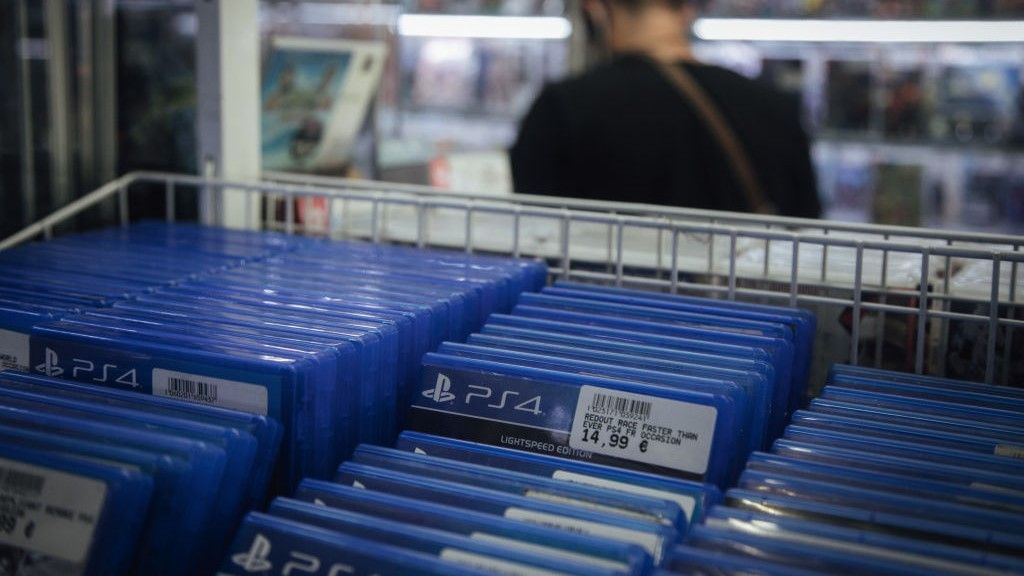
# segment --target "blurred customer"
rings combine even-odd
[[[516,192],[818,218],[821,210],[806,136],[794,101],[764,85],[719,67],[701,64],[693,58],[688,33],[698,13],[697,0],[584,0],[587,16],[611,57],[609,61],[578,77],[545,87],[523,122],[511,155]]]

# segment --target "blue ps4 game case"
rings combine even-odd
[[[886,422],[894,422],[922,429],[932,429],[966,433],[978,432],[979,435],[1012,439],[1018,435],[1019,427],[994,424],[964,417],[955,417],[924,414],[912,410],[865,405],[860,403],[821,398],[814,398],[808,405],[807,410],[812,413],[832,414],[856,419]]]
[[[1024,560],[1010,556],[984,552],[936,542],[927,542],[891,533],[867,531],[854,526],[845,527],[797,518],[777,517],[769,513],[761,513],[721,506],[717,506],[709,512],[707,525],[727,530],[731,529],[760,534],[768,537],[789,538],[795,535],[802,535],[814,540],[815,544],[822,545],[880,558],[912,563],[932,568],[940,572],[971,573],[985,569],[1015,571],[1024,569]]]
[[[950,427],[943,429],[936,426],[921,428],[907,425],[900,421],[872,420],[831,414],[797,411],[791,420],[794,425],[844,432],[862,430],[868,434],[885,438],[915,441],[926,446],[936,446],[962,450],[975,451],[984,454],[1007,455],[1024,450],[1024,438],[1011,434],[1002,435],[959,429]]]
[[[833,366],[821,395],[805,407],[809,371],[817,325],[812,313],[786,308],[560,281],[549,287],[544,263],[417,248],[145,222],[120,229],[73,235],[0,254],[0,363],[23,374],[0,375],[0,444],[74,463],[60,471],[96,479],[101,475],[81,464],[134,474],[147,502],[113,518],[134,529],[86,560],[137,573],[249,573],[512,574],[648,574],[657,571],[794,574],[852,572],[908,574],[1019,572],[1024,539],[1012,529],[1024,519],[1022,451],[1024,395],[983,385],[851,366]],[[83,261],[72,273],[63,267],[70,258]]]
[[[21,409],[35,414],[48,413],[80,420],[94,420],[119,425],[126,429],[141,428],[175,438],[187,438],[221,450],[225,457],[216,497],[206,503],[210,511],[205,537],[202,541],[210,554],[225,540],[244,510],[246,496],[250,491],[248,482],[252,475],[256,443],[252,436],[235,430],[128,409],[113,407],[56,396],[9,390],[0,388],[0,402],[6,408]]]
[[[701,520],[705,510],[720,499],[721,493],[714,485],[698,483],[664,476],[544,455],[406,431],[401,434],[396,444],[396,448],[414,452],[536,475],[561,481],[614,489],[625,492],[673,501],[681,508],[691,522]]]
[[[282,447],[284,467],[278,480],[286,485],[297,481],[298,477],[330,465],[326,454],[313,451],[317,429],[328,435],[335,429],[330,423],[330,404],[317,402],[317,386],[333,379],[333,369],[329,380],[324,377],[325,368],[313,358],[288,350],[266,345],[251,347],[241,343],[226,341],[203,341],[201,337],[189,337],[107,326],[63,320],[36,326],[32,331],[38,363],[55,376],[69,370],[74,377],[74,361],[78,360],[86,366],[107,366],[106,383],[115,387],[153,395],[174,396],[179,389],[194,390],[196,399],[201,401],[216,388],[217,397],[214,405],[266,415],[281,422],[285,431]],[[76,380],[88,383],[95,380],[83,369]]]
[[[169,376],[187,393],[186,400],[210,403],[217,389],[216,405],[236,409],[260,411],[284,425],[282,456],[288,470],[276,479],[286,486],[307,474],[325,475],[360,440],[389,441],[397,432],[422,354],[445,339],[464,337],[489,313],[509,310],[522,290],[540,288],[547,276],[545,264],[496,257],[218,229],[146,221],[121,230],[107,230],[63,237],[53,242],[5,252],[12,270],[8,290],[20,290],[26,301],[35,292],[51,296],[51,307],[32,309],[30,301],[2,316],[0,340],[5,366],[47,374],[64,370],[66,343],[48,342],[45,330],[38,332],[37,363],[28,356],[30,331],[45,321],[61,321],[130,333],[135,341],[202,349],[186,332],[207,331],[217,353],[241,358],[276,343],[276,354],[261,353],[261,358],[284,366],[286,358],[299,374],[267,376],[252,382],[227,378],[222,370]],[[174,371],[167,368],[127,365],[123,357],[115,357],[118,346],[104,346],[111,355],[85,358],[72,351],[71,359],[109,367],[108,374],[92,375],[85,364],[72,367],[70,376],[77,380],[152,393],[153,369]],[[308,337],[303,349],[299,330],[328,311],[319,305],[327,305],[352,346],[374,349],[350,359],[324,354],[324,332]],[[269,325],[245,326],[241,315],[299,314],[297,321],[270,329]],[[78,273],[64,276],[59,264],[71,256],[86,260]],[[107,253],[119,256],[124,267],[104,267],[90,264]],[[201,323],[215,313],[238,314],[221,324]],[[270,389],[232,395],[233,383]],[[323,413],[297,414],[292,407],[321,406]],[[165,304],[190,317],[164,318]],[[156,378],[157,394],[168,392],[163,378]],[[206,314],[182,309],[199,304],[206,306]],[[360,419],[337,416],[347,408]],[[132,314],[111,317],[110,307]],[[347,369],[356,362],[360,370]]]
[[[936,573],[934,567],[893,562],[889,559],[882,559],[837,547],[818,546],[812,539],[794,540],[766,538],[756,534],[722,529],[707,525],[696,526],[688,543],[691,547],[728,552],[734,555],[770,559],[773,564],[806,569],[828,574],[865,573],[881,573],[908,576],[923,576]]]
[[[671,475],[677,477],[723,484],[734,469],[736,448],[737,412],[728,396],[615,379],[433,353],[425,356],[421,394],[414,396],[408,429],[493,445]]]
[[[172,398],[143,395],[106,388],[96,387],[59,379],[22,373],[7,372],[0,375],[0,388],[4,388],[54,394],[67,398],[87,400],[106,405],[145,411],[238,430],[252,435],[257,440],[258,448],[250,482],[251,486],[247,507],[261,506],[267,494],[270,479],[280,442],[281,428],[277,422],[262,415],[225,409],[197,403],[182,402]]]
[[[731,378],[721,374],[694,375],[641,362],[615,362],[600,355],[583,359],[554,355],[520,351],[470,344],[445,343],[438,349],[439,353],[547,369],[591,374],[685,389],[721,394],[730,397],[739,416],[737,434],[739,446],[735,455],[734,468],[740,468],[744,454],[763,445],[770,404],[768,390],[744,379]]]
[[[153,484],[152,501],[140,530],[138,548],[149,552],[136,558],[131,570],[143,573],[188,574],[197,568],[191,551],[195,549],[193,542],[214,537],[208,526],[200,523],[201,517],[195,515],[184,516],[178,511],[188,509],[190,499],[204,498],[204,493],[193,491],[192,462],[173,454],[161,452],[157,449],[127,448],[87,438],[81,439],[48,431],[32,430],[4,424],[0,426],[0,441],[21,447],[41,450],[69,457],[95,461],[137,470],[151,477]]]
[[[6,566],[15,574],[30,570],[58,574],[104,575],[126,573],[136,552],[136,543],[149,506],[153,488],[152,477],[129,466],[93,461],[0,441],[0,493],[3,497],[3,528],[0,532],[0,553]]]
[[[776,317],[755,320],[745,316],[739,317],[721,312],[721,307],[691,307],[681,310],[649,305],[660,301],[648,302],[643,306],[624,298],[611,301],[592,298],[594,293],[588,291],[576,292],[548,289],[542,294],[523,294],[519,303],[525,307],[551,308],[593,314],[605,317],[640,320],[677,326],[720,331],[724,335],[719,339],[726,341],[730,338],[724,334],[758,335],[779,338],[790,343],[792,361],[791,381],[778,384],[778,395],[773,399],[778,404],[772,430],[780,430],[784,424],[786,414],[792,409],[787,405],[793,397],[800,398],[807,383],[798,380],[805,377],[810,365],[811,351],[807,341],[799,348],[794,338],[794,328]]]
[[[854,432],[842,432],[798,425],[790,425],[782,438],[817,445],[871,451],[876,453],[946,464],[968,466],[980,470],[1008,474],[1020,474],[1024,467],[1024,460],[974,451],[920,443],[908,440],[892,439],[865,429],[864,433]]]
[[[690,311],[755,320],[782,323],[791,327],[799,357],[809,359],[813,353],[814,339],[816,335],[817,319],[813,313],[802,309],[696,297],[677,294],[668,294],[650,291],[633,290],[610,286],[587,284],[565,281],[556,281],[553,287],[543,290],[554,295],[587,298],[681,311]],[[790,410],[794,409],[802,402],[809,376],[809,362],[797,362],[794,380],[805,387],[791,394]]]
[[[565,334],[578,338],[599,339],[616,346],[620,343],[642,346],[644,353],[649,353],[650,348],[666,349],[700,355],[690,357],[697,362],[705,362],[711,365],[722,366],[720,356],[736,362],[737,367],[751,366],[758,371],[760,366],[768,366],[764,373],[769,380],[788,386],[789,376],[788,368],[770,353],[762,348],[731,344],[726,342],[646,332],[632,328],[610,327],[586,323],[586,315],[581,318],[574,316],[567,319],[546,318],[538,316],[526,316],[495,314],[488,318],[488,322],[482,330],[484,334],[509,329],[528,330],[561,336]]]
[[[868,468],[853,468],[853,462],[829,464],[759,452],[751,455],[747,465],[747,470],[776,472],[786,475],[834,482],[839,485],[848,485],[867,488],[875,487],[893,493],[934,498],[977,506],[1018,512],[1024,510],[1024,494],[1005,489],[1000,490],[997,485],[986,485],[981,480],[981,476],[974,474],[967,476],[967,481],[961,481],[953,474],[942,476],[928,478],[904,468],[881,470]]]
[[[194,534],[227,529],[213,525],[212,520],[215,509],[220,501],[219,494],[224,476],[226,457],[223,448],[197,440],[141,429],[137,427],[104,423],[39,411],[0,406],[0,423],[20,429],[62,436],[70,436],[95,444],[153,452],[184,462],[187,467],[188,490],[179,499],[159,491],[154,502],[155,510],[170,509],[170,520],[177,528],[180,544],[175,548],[177,561],[189,567],[204,560],[203,555],[211,553],[217,548],[216,538],[193,538]],[[162,556],[154,554],[144,559],[158,561]],[[156,488],[162,490],[160,483]]]
[[[540,524],[530,523],[449,505],[440,504],[419,499],[328,482],[307,479],[301,483],[295,494],[296,499],[324,506],[368,514],[414,525],[436,528],[472,538],[568,560],[584,567],[591,566],[600,569],[612,569],[625,574],[647,574],[652,564],[651,556],[639,545],[592,537]]]
[[[599,314],[592,311],[577,311],[573,309],[542,305],[538,306],[519,304],[512,311],[512,315],[577,324],[586,327],[610,328],[633,332],[640,336],[643,343],[650,344],[656,342],[649,336],[667,336],[685,340],[689,348],[695,350],[720,352],[724,350],[723,345],[734,346],[753,357],[766,359],[773,364],[780,388],[785,387],[788,395],[791,388],[794,360],[792,341],[781,335],[773,334],[767,335],[759,330],[735,332],[723,330],[721,326],[685,324],[677,324],[644,316],[636,317]],[[583,334],[592,333],[584,327]]]
[[[684,533],[688,525],[687,517],[676,503],[668,500],[629,494],[612,489],[568,483],[532,475],[409,452],[375,446],[362,445],[356,449],[350,461],[390,470],[516,494],[543,500],[554,501],[589,509],[602,510],[610,515],[649,520],[676,528],[680,533]]]
[[[969,462],[948,463],[921,458],[918,454],[893,455],[880,453],[864,446],[834,447],[828,445],[791,440],[783,438],[773,444],[772,453],[780,456],[812,462],[819,462],[852,468],[904,475],[919,478],[949,482],[995,491],[1024,492],[1024,479],[1018,475],[984,470],[971,466]]]
[[[382,576],[481,576],[491,573],[480,569],[469,568],[426,554],[343,534],[304,523],[252,511],[245,519],[233,543],[228,549],[217,573],[226,575],[247,576],[254,573],[277,574],[309,572],[328,574],[376,574]]]
[[[573,506],[555,501],[548,501],[442,480],[422,478],[414,475],[350,462],[340,465],[335,481],[347,485],[435,502],[513,519],[559,528],[564,530],[641,546],[652,556],[655,562],[660,562],[666,547],[678,539],[679,531],[656,521],[605,514],[600,511]]]
[[[726,492],[723,502],[729,507],[754,512],[767,512],[776,517],[797,518],[840,526],[852,526],[876,532],[898,534],[929,542],[938,542],[985,552],[1020,557],[1021,538],[1015,534],[992,528],[976,528],[957,523],[930,520],[906,515],[861,508],[856,505],[805,500],[796,496],[782,496],[759,491],[734,488]]]
[[[623,573],[610,568],[603,569],[592,565],[581,565],[566,559],[472,538],[437,529],[422,527],[363,514],[279,497],[267,508],[270,515],[324,528],[336,532],[433,556],[457,565],[502,573],[523,574],[551,572],[561,574],[614,576]]]

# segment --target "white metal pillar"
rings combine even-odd
[[[19,71],[18,78],[20,86],[19,111],[22,120],[21,129],[22,140],[21,149],[22,225],[29,225],[36,219],[35,145],[33,116],[31,107],[33,99],[33,87],[28,49],[29,41],[28,10],[29,6],[25,0],[19,0],[15,10],[18,20],[16,27],[15,37],[20,49],[17,58]]]
[[[52,203],[55,208],[64,206],[73,200],[72,185],[72,160],[73,125],[71,121],[71,68],[69,62],[69,37],[68,20],[69,12],[67,3],[60,0],[47,0],[44,5],[45,28],[48,50],[47,68],[49,123],[50,184]]]
[[[259,181],[261,169],[260,96],[259,90],[260,74],[258,10],[258,0],[198,0],[195,5],[198,23],[196,44],[198,165],[201,175],[239,181]],[[259,222],[259,205],[256,197],[235,189],[201,191],[200,218],[204,224],[241,228],[255,228]]]

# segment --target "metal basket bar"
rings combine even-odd
[[[331,221],[330,236],[409,242],[422,247],[445,247],[547,258],[552,277],[605,282],[619,286],[632,285],[677,292],[687,290],[730,299],[751,298],[791,305],[849,307],[852,311],[847,361],[856,364],[860,356],[863,313],[875,314],[875,360],[880,363],[886,315],[916,318],[913,361],[915,371],[923,373],[929,345],[945,358],[950,321],[985,324],[985,381],[994,382],[1000,330],[1005,330],[1003,349],[1009,352],[1013,329],[1024,328],[1024,320],[1016,319],[1017,265],[1024,260],[1024,237],[982,234],[952,233],[886,226],[858,225],[544,197],[514,196],[503,198],[440,191],[422,187],[304,177],[287,182],[241,182],[153,172],[137,172],[120,177],[1,242],[0,251],[40,235],[50,239],[54,228],[116,194],[121,225],[129,224],[129,196],[143,184],[162,184],[167,222],[175,222],[175,200],[180,186],[212,192],[215,207],[226,189],[260,197],[322,197],[344,215],[354,211],[358,220],[349,227]],[[987,297],[952,293],[953,259],[992,265]],[[481,221],[491,217],[510,218],[512,239],[474,238]],[[759,274],[738,266],[739,241],[748,249],[763,242],[763,263],[757,264]],[[899,283],[890,282],[890,254],[904,254],[897,263],[907,275],[907,258],[921,257],[915,281],[912,273]],[[524,245],[524,219],[550,223],[554,244],[538,244],[533,229]],[[432,238],[431,216],[444,212],[462,219],[456,228],[442,230],[445,238]],[[291,235],[299,230],[293,201],[285,202],[285,221],[263,224]],[[706,270],[694,269],[694,247],[684,244],[689,237],[707,243]],[[772,270],[773,254],[786,249],[777,242],[790,243],[788,265]],[[575,225],[605,230],[605,235],[584,240],[574,235]],[[729,243],[723,269],[715,258],[716,242]],[[966,312],[953,310],[951,304],[961,301],[989,307]],[[927,344],[930,324],[941,324],[939,344]],[[810,263],[800,262],[801,250],[813,248]],[[627,235],[635,242],[641,233],[643,253],[634,245],[626,246]],[[880,253],[880,270],[874,258],[868,268],[867,253]],[[1009,278],[1008,299],[1003,298],[1002,278]],[[930,276],[931,266],[942,271],[941,281]],[[830,263],[843,263],[836,274],[829,274]],[[403,214],[397,229],[392,219],[395,210]],[[866,268],[879,276],[867,282]],[[251,222],[253,203],[248,201],[246,210]],[[842,260],[852,257],[852,273]],[[793,226],[809,227],[809,231],[787,229]],[[848,257],[836,249],[854,251]],[[810,279],[805,273],[820,268]],[[1006,261],[1010,273],[1000,270]],[[892,298],[907,299],[904,306]]]
[[[82,211],[100,203],[115,193],[119,194],[120,222],[127,223],[128,189],[132,184],[148,182],[163,183],[171,190],[167,194],[173,196],[176,185],[236,189],[249,194],[270,194],[288,197],[307,196],[371,202],[376,210],[383,202],[390,205],[462,210],[471,213],[485,213],[499,215],[515,213],[520,217],[547,218],[574,222],[615,225],[620,231],[625,227],[694,234],[741,235],[745,238],[768,241],[798,241],[805,244],[856,248],[861,243],[865,249],[920,254],[922,246],[910,243],[880,240],[862,240],[801,232],[793,232],[766,228],[763,216],[753,228],[665,220],[663,215],[658,218],[592,212],[603,205],[622,206],[618,203],[597,202],[583,203],[584,211],[539,206],[525,207],[508,202],[495,204],[494,198],[486,198],[482,203],[426,188],[419,191],[424,197],[407,197],[367,191],[368,183],[360,183],[362,189],[327,189],[316,187],[208,179],[200,177],[152,172],[133,172],[113,181],[27,228],[0,244],[0,250],[28,239],[73,217]],[[1024,253],[1012,254],[1012,250],[981,249],[952,246],[931,246],[931,255],[981,259],[990,259],[995,252],[1000,253],[1004,261],[1024,262]],[[1024,242],[1024,237],[995,235],[966,235],[951,232],[949,236],[961,236],[965,242],[978,243],[992,242],[998,245],[1017,247]],[[855,230],[886,236],[900,235],[892,230],[908,231],[916,229],[862,225]],[[286,231],[294,234],[294,207],[286,203]],[[799,220],[813,228],[822,228],[819,220]],[[951,239],[936,232],[928,236],[933,239]],[[725,213],[709,213],[715,215],[716,223]],[[374,224],[380,223],[378,214],[371,219]],[[829,223],[827,229],[838,229],[831,225],[843,223]],[[776,218],[770,217],[774,224],[779,224]]]
[[[127,174],[108,183],[80,198],[57,210],[53,213],[28,226],[16,233],[0,241],[0,251],[12,247],[29,240],[41,234],[48,238],[52,235],[53,228],[70,220],[82,212],[98,205],[122,190],[126,190],[128,185],[136,181],[138,177],[134,174]],[[125,215],[123,211],[120,215],[123,219]],[[123,224],[127,220],[122,220]]]
[[[487,195],[469,191],[441,190],[427,186],[396,183],[388,183],[276,172],[265,172],[264,179],[269,181],[302,185],[306,189],[326,188],[332,190],[358,191],[386,189],[390,191],[414,195],[436,196],[441,195],[488,202],[502,202],[583,210],[590,210],[683,219],[702,220],[719,223],[734,223],[758,227],[775,226],[897,236],[958,242],[1017,245],[1024,244],[1024,238],[1019,236],[978,232],[946,231],[915,227],[842,222],[779,216],[769,216],[647,204],[590,200],[560,197],[519,194],[508,196]]]

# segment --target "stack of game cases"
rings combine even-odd
[[[0,253],[0,368],[26,371],[30,369],[30,332],[34,325],[80,310],[101,307],[193,277],[236,266],[248,260],[264,257],[292,249],[291,242],[279,235],[255,236],[217,243],[197,237],[191,241],[175,235],[175,231],[190,229],[186,227],[163,228],[157,224],[137,225],[129,230],[63,236],[50,242],[26,244]]]
[[[190,574],[213,567],[244,511],[263,504],[281,434],[280,425],[265,416],[15,372],[0,372],[0,493],[2,500],[0,547],[13,565],[58,574]]]
[[[822,394],[804,410],[797,411],[783,437],[774,443],[771,453],[752,453],[736,488],[726,492],[723,504],[711,508],[703,525],[692,528],[686,544],[668,552],[666,566],[683,574],[704,573],[713,568],[731,573],[802,574],[806,573],[947,574],[1024,574],[1024,431],[1024,390],[846,366],[836,365]]]
[[[83,440],[79,427],[132,426],[153,436],[139,445],[113,442],[120,448],[146,448],[157,461],[146,465],[93,453],[95,446],[64,448],[72,461],[90,460],[79,480],[110,496],[77,510],[75,465],[57,461],[48,444],[37,454],[11,453],[3,467],[12,481],[0,480],[0,492],[13,500],[11,531],[36,535],[0,539],[16,555],[55,559],[65,539],[79,538],[70,571],[107,575],[130,565],[137,573],[194,573],[209,568],[245,510],[264,503],[268,491],[292,490],[299,477],[328,478],[359,441],[391,442],[421,356],[444,340],[465,337],[490,313],[508,311],[520,291],[537,289],[547,278],[544,264],[481,256],[158,223],[145,223],[126,228],[69,236],[0,253],[0,352],[7,368],[36,374],[3,373],[2,403],[15,431],[50,417],[43,432]],[[117,542],[103,530],[71,530],[50,517],[25,512],[56,505],[65,515],[119,526]],[[192,536],[192,551],[154,543],[174,559],[157,555],[147,542],[166,542],[158,530]],[[27,465],[38,482],[57,491],[20,492],[16,480]],[[179,490],[187,483],[202,484],[194,501],[182,501]],[[44,376],[57,377],[90,385],[70,392]],[[23,440],[1,443],[4,447],[25,451]],[[105,429],[90,433],[109,440],[118,432]],[[151,404],[171,414],[149,415]],[[100,460],[111,466],[97,473]],[[137,537],[148,544],[129,545]]]
[[[481,443],[646,471],[726,487],[741,471],[747,454],[762,448],[783,429],[790,413],[804,397],[815,326],[814,315],[800,310],[560,282],[537,293],[523,293],[510,314],[493,314],[479,333],[471,335],[465,343],[446,342],[424,358],[421,388],[413,397],[407,429]]]
[[[242,574],[256,566],[279,568],[297,557],[316,558],[319,566],[347,567],[383,574],[505,573],[510,574],[646,574],[659,567],[743,467],[746,455],[765,446],[803,394],[814,326],[812,315],[789,309],[564,283],[538,293],[523,293],[510,315],[495,314],[465,343],[446,342],[424,358],[421,381],[412,398],[409,422],[394,448],[362,445],[338,468],[334,483],[304,479],[292,499],[277,499],[266,514],[251,513],[219,568],[223,573]]]
[[[822,397],[796,413],[772,453],[754,452],[736,488],[726,491],[723,503],[715,486],[665,476],[408,431],[400,435],[395,449],[363,445],[339,469],[334,482],[303,480],[293,498],[275,499],[266,514],[250,513],[220,566],[222,574],[244,574],[257,568],[276,573],[288,564],[380,574],[761,574],[803,575],[820,574],[1017,574],[1024,570],[1024,539],[1018,530],[1024,517],[1024,466],[1019,459],[1024,437],[1024,396],[1017,390],[836,365]]]
[[[249,513],[220,567],[221,574],[246,574],[260,566],[269,573],[281,573],[282,567],[301,559],[316,559],[301,565],[323,567],[323,575],[335,568],[362,574],[490,574],[540,575],[648,574],[681,539],[691,520],[721,496],[716,487],[684,480],[410,432],[401,434],[397,449],[361,444],[350,459],[339,467],[334,482],[303,479],[292,498],[275,498],[266,513]]]

